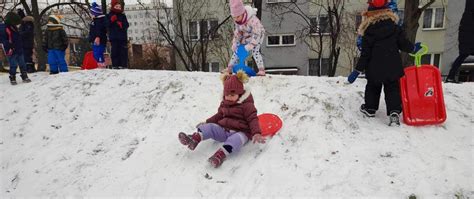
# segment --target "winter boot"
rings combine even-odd
[[[10,81],[11,85],[17,85],[16,76],[9,76]]]
[[[390,121],[389,126],[400,126],[400,121],[399,117],[400,117],[399,113],[395,112],[392,112],[389,117]]]
[[[182,144],[189,147],[188,148],[193,151],[202,139],[200,134],[196,132],[191,135],[186,135],[185,133],[181,132],[179,134],[179,139],[181,143]]]
[[[20,75],[24,83],[28,83],[32,81],[28,78],[27,73],[23,73]]]
[[[365,104],[362,104],[360,108],[360,110],[365,116],[370,117],[375,117],[376,110],[368,109]]]
[[[225,149],[221,148],[220,148],[214,153],[215,154],[208,159],[208,160],[211,165],[215,168],[218,168],[221,164],[222,166],[223,161],[225,160],[228,153]]]

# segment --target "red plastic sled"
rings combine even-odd
[[[96,60],[95,60],[93,55],[93,51],[89,51],[85,54],[84,58],[83,63],[81,67],[82,70],[87,70],[99,68],[98,67]]]
[[[405,76],[400,79],[401,94],[403,107],[403,119],[405,124],[415,126],[439,124],[444,122],[447,118],[443,94],[441,74],[438,68],[431,65],[420,65],[421,55],[425,54],[422,53],[414,56],[419,56],[419,60],[417,60],[417,66],[412,66],[405,69]]]
[[[258,115],[259,122],[259,126],[260,126],[262,132],[262,136],[272,136],[274,135],[281,129],[282,125],[282,121],[277,115],[268,113],[266,113]]]

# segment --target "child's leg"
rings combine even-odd
[[[60,72],[68,72],[67,61],[66,63],[65,56],[65,51],[61,50],[57,50],[58,65]]]
[[[262,71],[265,70],[263,59],[263,58],[260,52],[261,45],[263,44],[264,38],[264,34],[262,33],[261,37],[257,40],[259,41],[257,45],[254,48],[252,52],[253,56],[254,59],[257,65],[258,69]]]
[[[103,53],[104,53],[105,47],[104,45],[93,45],[93,51],[94,59],[95,59],[97,63],[104,63],[105,61]]]
[[[230,135],[225,142],[223,146],[223,147],[227,152],[231,153],[235,152],[239,152],[242,147],[248,140],[247,136],[243,133],[241,132],[237,132],[235,133]]]
[[[111,54],[112,66],[115,68],[119,66],[120,64],[120,56],[119,45],[117,41],[112,41],[111,44]]]
[[[57,50],[49,49],[48,52],[48,63],[50,68],[50,72],[51,74],[55,74],[59,73],[59,66],[57,62],[56,54],[55,51]]]
[[[9,72],[10,76],[15,76],[16,74],[17,68],[18,62],[17,64],[18,55],[14,54],[15,55],[12,55],[8,57],[9,65],[10,65]]]
[[[402,105],[400,91],[399,81],[395,79],[395,81],[384,82],[384,87],[385,99],[387,110],[387,115],[389,115],[394,112],[398,113],[399,115],[402,111]]]
[[[379,106],[380,95],[381,93],[382,87],[382,83],[376,82],[375,82],[368,80],[365,91],[365,105],[367,109],[374,110],[374,111],[378,110]]]
[[[121,61],[120,65],[123,67],[121,68],[128,68],[128,50],[127,41],[121,41],[120,52],[120,63]]]
[[[202,140],[205,140],[211,138],[217,141],[221,142],[225,142],[227,139],[229,135],[226,131],[225,129],[218,125],[213,123],[207,123],[198,127],[198,129],[202,136]]]

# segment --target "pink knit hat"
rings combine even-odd
[[[236,17],[241,15],[245,13],[245,11],[246,11],[242,2],[242,0],[230,0],[230,4],[231,14],[233,17]]]

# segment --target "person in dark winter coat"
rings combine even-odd
[[[19,9],[18,12],[21,18],[22,18],[22,22],[19,29],[21,36],[22,41],[23,43],[24,59],[26,63],[28,73],[31,73],[36,72],[35,65],[33,61],[34,36],[34,22],[33,24],[34,18],[31,16],[25,16],[23,10]]]
[[[407,52],[413,52],[414,46],[406,37],[404,32],[397,24],[399,19],[397,15],[387,8],[387,0],[374,0],[369,2],[369,10],[364,14],[365,18],[359,28],[359,34],[362,35],[362,46],[361,55],[357,64],[356,70],[354,70],[348,78],[349,83],[353,83],[361,72],[365,71],[367,82],[365,93],[365,103],[359,108],[367,117],[374,117],[379,107],[379,103],[382,87],[384,88],[385,98],[387,109],[387,115],[390,116],[390,125],[395,124],[399,124],[399,115],[402,111],[399,80],[404,74],[401,57],[399,51],[400,50]],[[416,44],[417,50],[421,48],[419,43]]]
[[[105,65],[104,52],[106,47],[107,41],[107,20],[105,16],[103,14],[100,6],[94,2],[91,7],[90,10],[93,17],[93,20],[90,25],[89,37],[89,41],[92,45],[94,57],[98,65],[98,67],[103,68],[107,65]]]
[[[447,83],[459,83],[455,78],[461,65],[464,61],[469,55],[474,55],[474,0],[466,0],[465,10],[462,17],[459,28],[459,33],[458,37],[459,43],[459,55],[453,63],[446,80]]]
[[[179,133],[179,139],[182,144],[188,146],[189,149],[194,150],[200,141],[212,138],[217,141],[224,142],[223,146],[217,150],[214,155],[209,158],[211,165],[218,168],[229,154],[238,152],[245,143],[249,140],[253,140],[254,143],[265,143],[265,139],[261,136],[261,132],[257,115],[257,111],[255,107],[253,98],[248,87],[244,87],[244,82],[247,82],[249,77],[241,70],[235,75],[230,75],[226,73],[221,77],[224,84],[224,88],[223,99],[216,114],[197,126],[198,132],[188,136],[184,133]]]
[[[107,16],[108,24],[109,39],[111,43],[111,54],[112,64],[113,68],[117,69],[122,68],[128,68],[128,47],[127,38],[128,40],[127,32],[129,25],[127,18],[123,11],[122,5],[120,4],[118,0],[112,0],[111,11]]]
[[[68,39],[65,31],[60,23],[60,17],[55,15],[49,15],[48,21],[43,48],[44,50],[48,52],[48,62],[50,69],[50,74],[57,74],[60,72],[68,72],[68,68],[65,59],[65,51],[68,45]]]
[[[21,38],[20,33],[17,27],[21,22],[21,17],[17,13],[13,12],[8,12],[5,18],[5,28],[1,30],[2,32],[2,36],[1,40],[10,65],[9,76],[11,84],[16,85],[17,84],[16,79],[16,73],[18,66],[20,67],[21,77],[24,82],[31,82],[27,75],[27,70],[26,65],[24,60],[22,39]]]

